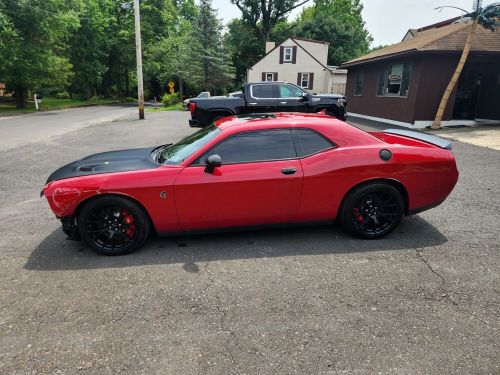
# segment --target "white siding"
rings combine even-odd
[[[298,73],[314,73],[314,79],[312,92],[321,93],[325,93],[328,87],[328,80],[330,73],[326,70],[297,44],[300,42],[303,47],[308,49],[309,53],[313,54],[312,51],[317,55],[316,59],[323,58],[325,66],[328,50],[328,44],[298,41],[297,43],[290,38],[272,51],[250,69],[249,68],[247,78],[248,82],[257,82],[262,81],[262,72],[278,72],[278,81],[287,81],[296,84]],[[286,63],[280,64],[280,46],[289,47],[297,46],[296,64]]]

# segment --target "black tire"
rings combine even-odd
[[[352,191],[345,197],[341,207],[339,221],[343,228],[352,235],[362,238],[371,239],[381,238],[394,230],[400,222],[404,213],[404,201],[399,191],[391,185],[386,183],[378,182],[361,186]]]
[[[94,250],[100,254],[105,255],[122,255],[131,253],[141,247],[149,236],[151,226],[149,218],[144,209],[137,203],[127,198],[115,196],[102,196],[91,200],[84,206],[78,216],[78,229],[82,239]]]

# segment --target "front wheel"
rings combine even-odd
[[[130,253],[142,246],[148,237],[150,230],[150,222],[146,213],[142,207],[136,203],[124,197],[110,196],[102,196],[94,199],[84,206],[78,217],[78,229],[81,236],[84,241],[97,252],[104,255],[121,255]]]
[[[372,183],[355,189],[345,197],[340,212],[340,222],[343,228],[348,232],[358,237],[371,239],[380,238],[386,235],[395,229],[401,220],[404,212],[404,201],[399,191],[391,185],[384,183]]]

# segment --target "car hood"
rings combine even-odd
[[[145,148],[121,150],[101,153],[92,155],[86,157],[68,164],[58,169],[48,177],[46,184],[52,181],[75,177],[115,172],[119,172],[152,169],[159,167],[161,165],[152,159],[151,154],[155,148]]]

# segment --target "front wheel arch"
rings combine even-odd
[[[98,194],[87,198],[78,204],[72,216],[75,218],[77,218],[84,206],[91,202],[92,200],[103,197],[116,197],[128,199],[138,205],[143,209],[146,214],[148,218],[151,230],[157,235],[157,231],[148,211],[141,202],[134,198],[130,196],[125,194],[111,193],[106,193],[104,194]]]

